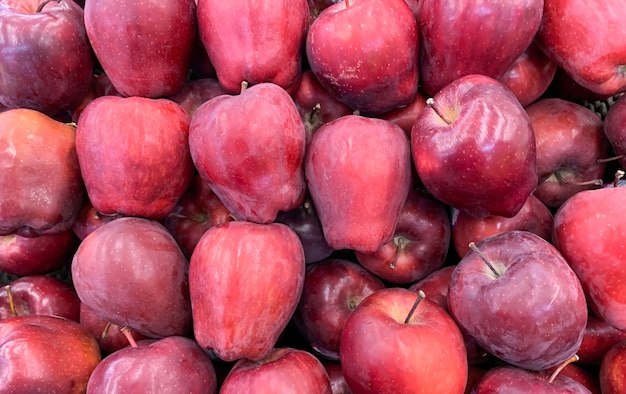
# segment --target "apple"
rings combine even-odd
[[[417,18],[420,34],[420,75],[422,87],[431,97],[447,85],[464,76],[474,74],[482,74],[494,79],[501,77],[514,62],[530,45],[541,23],[544,4],[544,0],[522,0],[502,2],[495,2],[488,0],[457,0],[453,1],[418,1]]]
[[[469,252],[469,242],[477,242],[490,236],[514,230],[521,230],[533,232],[546,240],[550,242],[553,225],[553,215],[549,208],[532,193],[515,216],[509,218],[495,215],[491,215],[483,217],[476,217],[464,212],[456,211],[452,214],[453,219],[452,224],[452,241],[458,256],[462,257]]]
[[[626,382],[624,379],[624,371],[626,367],[626,341],[623,341],[616,344],[607,352],[602,361],[599,372],[600,386],[603,394],[620,394],[625,392],[626,388]]]
[[[225,90],[220,85],[218,80],[214,78],[203,78],[201,79],[197,79],[186,82],[178,92],[177,92],[167,98],[179,104],[187,113],[191,118],[198,107],[205,102],[220,95],[226,94]]]
[[[13,317],[0,321],[0,361],[3,366],[0,373],[2,391],[14,393],[32,393],[36,392],[77,394],[85,392],[89,377],[101,360],[101,355],[97,342],[79,323],[61,317],[46,315],[28,315]]]
[[[136,342],[133,338],[130,345],[107,356],[97,365],[89,379],[86,390],[86,394],[134,392],[151,393],[155,394],[169,392],[213,394],[217,392],[217,383],[215,370],[209,355],[190,338],[178,336],[170,336],[159,340],[144,340]]]
[[[578,365],[575,363],[569,363],[557,372],[560,376],[569,377],[588,389],[593,394],[602,394],[600,387],[599,378],[598,374],[596,370],[590,370]],[[546,371],[553,374],[558,368],[551,368]]]
[[[304,252],[298,236],[288,226],[278,223],[264,224],[242,221],[233,221],[208,229],[200,239],[191,257],[189,271],[189,282],[195,339],[204,348],[213,350],[221,360],[228,362],[243,358],[258,360],[268,357],[282,332],[293,315],[301,296],[305,274]]]
[[[412,182],[410,151],[408,139],[400,127],[388,121],[354,115],[347,115],[323,125],[314,135],[308,147],[305,160],[305,171],[309,193],[316,208],[328,244],[336,250],[349,249],[373,254],[393,237],[398,218],[406,200]]]
[[[619,187],[608,187],[599,189],[578,192],[564,203],[555,214],[552,241],[576,273],[585,290],[589,306],[595,315],[617,329],[626,330],[626,289],[621,284],[626,276],[626,255],[622,250],[624,244],[622,234],[626,233],[626,226],[619,213],[626,202],[626,189]]]
[[[363,300],[352,313],[346,322],[341,336],[340,357],[343,373],[350,390],[354,393],[395,393],[402,392],[440,394],[460,394],[464,392],[468,377],[467,358],[462,336],[458,327],[447,312],[437,304],[424,297],[406,289],[395,287],[376,291]]]
[[[299,330],[307,340],[315,352],[327,359],[339,361],[340,340],[342,331],[347,319],[360,302],[375,291],[385,288],[384,284],[375,276],[356,263],[345,259],[336,258],[330,258],[307,266],[302,294],[293,318]]]
[[[414,163],[421,181],[434,197],[451,206],[474,216],[494,215],[511,217],[517,214],[537,185],[536,150],[534,134],[529,117],[512,92],[495,80],[483,75],[476,74],[459,78],[442,89],[429,101],[427,106],[416,120],[412,130],[411,144]]]
[[[224,89],[231,94],[239,92],[241,84],[244,80],[251,85],[267,82],[275,84],[287,90],[297,86],[301,74],[303,49],[309,21],[309,8],[306,0],[261,2],[251,0],[232,2],[226,2],[218,0],[199,0],[197,10],[197,24],[202,42],[215,69],[217,78]]]
[[[102,225],[83,240],[73,258],[71,269],[71,278],[80,300],[96,313],[102,319],[121,326],[128,326],[148,337],[157,338],[173,335],[188,335],[191,331],[191,308],[188,285],[188,262],[174,239],[166,229],[156,221],[143,218],[123,217]]]
[[[331,387],[332,394],[352,394],[344,378],[342,368],[340,362],[331,362],[327,361],[322,363],[328,375]]]
[[[243,89],[238,96],[222,95],[206,102],[197,109],[191,120],[189,135],[189,144],[193,161],[200,175],[237,220],[267,223],[275,221],[278,212],[294,209],[303,202],[306,189],[303,166],[306,143],[305,127],[293,100],[285,90],[273,83],[260,83]]]
[[[592,110],[580,104],[558,98],[542,98],[526,108],[535,133],[537,156],[537,167],[539,183],[533,194],[549,207],[558,207],[568,198],[580,191],[600,187],[603,183],[602,179],[606,166],[605,160],[609,155],[609,143],[603,132],[603,122]]]
[[[137,96],[154,98],[172,95],[182,87],[189,71],[196,32],[195,5],[194,0],[163,0],[156,2],[150,0],[127,3],[122,0],[100,0],[85,3],[84,20],[87,35],[99,62],[115,88],[124,96]]]
[[[82,8],[73,1],[27,0],[1,0],[0,5],[0,54],[0,105],[10,108],[28,108],[53,116],[61,112],[71,110],[78,105],[89,90],[94,66],[94,58],[85,29]]]
[[[509,364],[531,370],[543,370],[560,364],[574,355],[580,346],[587,321],[587,305],[580,281],[561,254],[547,241],[533,233],[525,231],[509,231],[486,238],[472,245],[472,251],[465,255],[457,265],[449,282],[448,301],[449,311],[462,330],[474,338],[480,347]]]
[[[579,84],[597,94],[611,96],[626,90],[626,52],[624,48],[626,44],[626,34],[620,27],[626,15],[626,9],[621,2],[608,2],[600,0],[587,1],[583,0],[544,0],[544,14],[537,36],[537,43],[547,56],[563,69]],[[598,45],[599,42],[606,42],[606,45]],[[579,23],[582,19],[586,23]]]
[[[239,360],[231,369],[220,389],[220,394],[237,394],[245,392],[252,392],[260,394],[304,393],[311,394],[331,394],[331,387],[329,377],[322,363],[311,354],[303,350],[291,348],[274,348],[269,355],[260,360],[254,361],[246,359]]]
[[[388,282],[396,284],[409,284],[425,277],[429,274],[442,267],[445,263],[448,252],[451,236],[450,220],[445,205],[422,190],[412,189],[408,195],[403,208],[398,218],[393,238],[372,255],[360,252],[355,253],[358,262],[365,268],[379,277]]]
[[[79,240],[71,228],[62,232],[53,234],[48,234],[32,237],[26,237],[15,234],[0,236],[0,270],[14,275],[21,276],[47,274],[60,268],[65,264],[70,262],[79,242]]]
[[[626,331],[619,330],[609,324],[605,321],[599,318],[590,312],[581,345],[577,353],[579,357],[579,363],[587,365],[600,365],[605,355],[611,347],[622,341],[626,341]]]
[[[392,110],[378,116],[379,118],[387,120],[401,127],[410,139],[411,131],[416,119],[426,106],[427,97],[420,88],[418,90],[413,100],[405,106],[398,108]]]
[[[172,212],[177,201],[189,185],[194,169],[189,149],[188,139],[190,118],[181,106],[170,100],[139,97],[126,97],[105,96],[97,98],[86,107],[79,119],[76,131],[76,152],[89,199],[96,210],[105,215],[118,214],[156,219],[162,219]]]
[[[336,3],[324,9],[311,24],[306,39],[306,52],[310,67],[322,86],[343,103],[364,114],[380,114],[408,104],[412,101],[417,92],[419,76],[418,69],[418,31],[415,17],[405,0],[389,0],[383,3],[376,0],[351,0]]]
[[[486,372],[484,376],[477,382],[472,392],[475,394],[488,394],[501,393],[514,394],[531,393],[554,394],[591,394],[591,391],[575,380],[565,375],[558,374],[553,377],[549,374],[541,371],[530,371],[517,367],[504,365],[492,368]]]
[[[0,167],[4,169],[0,174],[0,190],[6,191],[0,194],[0,235],[7,235],[13,233],[23,236],[33,236],[63,232],[71,228],[84,198],[84,186],[77,156],[75,141],[75,130],[72,126],[56,121],[40,112],[31,109],[19,108],[0,113]]]
[[[127,336],[121,328],[127,327],[126,329],[134,339],[138,341],[143,339],[147,339],[147,337],[126,326],[123,327],[105,320],[99,318],[97,314],[84,303],[80,303],[80,312],[79,323],[89,332],[90,332],[97,341],[103,355],[108,355],[116,351],[129,346],[129,342]]]
[[[118,214],[103,214],[97,211],[93,206],[91,202],[88,198],[85,198],[80,208],[72,227],[72,230],[80,240],[82,240],[93,231],[104,224],[116,219],[125,216]]]
[[[607,111],[603,124],[603,131],[613,150],[618,158],[618,162],[621,167],[626,167],[626,127],[624,126],[626,121],[626,100],[620,96]]]

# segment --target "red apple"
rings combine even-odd
[[[485,374],[476,384],[472,393],[477,394],[523,394],[530,393],[553,394],[592,394],[587,388],[573,379],[567,376],[559,374],[552,379],[549,373],[537,371],[529,371],[521,368],[510,366],[499,366],[488,370]]]
[[[177,201],[187,188],[193,174],[193,164],[189,150],[188,138],[190,118],[182,108],[171,100],[139,97],[127,97],[104,96],[96,99],[87,106],[80,117],[76,131],[76,151],[89,199],[96,210],[103,214],[117,214],[162,219],[172,212]]]
[[[457,0],[453,1],[422,1],[418,3],[417,18],[421,36],[420,41],[420,76],[423,89],[432,97],[445,86],[464,76],[472,74],[482,74],[495,79],[503,75],[512,64],[530,45],[541,23],[544,1],[540,0],[492,1],[488,0]]]
[[[186,82],[178,92],[177,92],[167,98],[179,104],[186,112],[191,117],[192,117],[196,109],[205,102],[213,98],[226,93],[219,83],[218,79],[212,78],[203,78]]]
[[[622,341],[626,341],[626,331],[619,330],[607,323],[590,312],[581,345],[577,353],[581,364],[592,365],[600,365],[605,355],[611,347]]]
[[[600,386],[603,394],[621,394],[626,392],[626,383],[624,370],[626,370],[626,341],[622,341],[611,348],[604,357],[599,371]]]
[[[426,106],[427,96],[419,89],[413,100],[407,105],[390,111],[380,115],[379,118],[387,120],[401,127],[405,131],[406,135],[410,138],[412,128],[417,118]]]
[[[342,332],[340,354],[343,373],[347,383],[353,393],[395,393],[404,392],[438,394],[460,394],[464,392],[468,376],[468,369],[465,349],[462,336],[457,325],[443,308],[428,299],[402,288],[388,288],[377,291],[364,299],[348,318]]]
[[[304,177],[303,165],[306,143],[306,134],[304,124],[292,99],[284,89],[273,83],[261,83],[242,90],[238,96],[222,95],[206,102],[197,109],[191,121],[189,136],[189,143],[193,160],[200,175],[233,215],[236,219],[265,223],[273,222],[278,212],[296,208],[304,199],[306,187]]]
[[[305,162],[305,171],[310,194],[319,216],[327,242],[334,249],[351,249],[368,253],[375,252],[393,237],[397,221],[411,186],[411,165],[409,143],[401,128],[388,121],[353,115],[348,115],[325,124],[315,133],[308,147]]]
[[[198,0],[197,23],[201,39],[217,74],[217,78],[224,89],[230,93],[238,93],[243,80],[252,85],[265,82],[271,82],[285,89],[289,89],[296,86],[301,74],[303,45],[309,21],[309,8],[306,0],[262,2],[248,0],[244,1],[228,2],[217,0]]]
[[[71,228],[83,200],[84,188],[75,145],[75,129],[71,126],[57,121],[35,110],[19,108],[0,113],[0,167],[4,169],[0,174],[0,190],[6,191],[0,194],[0,235],[15,234],[25,236],[32,236],[62,232]]]
[[[603,123],[603,131],[614,152],[619,158],[619,163],[621,167],[626,167],[626,100],[621,97],[609,108]]]
[[[474,339],[484,349],[507,363],[530,370],[542,370],[562,363],[574,355],[580,346],[587,320],[587,306],[581,284],[576,275],[562,256],[550,243],[533,233],[522,231],[510,231],[483,239],[459,262],[450,280],[448,296],[449,311],[461,328]]]
[[[156,98],[174,94],[183,86],[189,70],[196,31],[195,4],[194,0],[162,0],[155,2],[150,0],[127,3],[122,0],[101,0],[86,3],[84,11],[85,28],[96,57],[115,88],[124,96],[138,96]]]
[[[418,31],[415,17],[405,0],[389,0],[382,3],[376,0],[351,0],[336,3],[323,10],[310,26],[306,41],[306,52],[311,69],[323,87],[345,104],[365,114],[380,114],[410,103],[416,94],[418,86]]]
[[[557,66],[556,72],[552,82],[547,92],[548,95],[561,98],[579,103],[599,101],[604,101],[614,96],[610,94],[602,94],[596,93],[582,86],[577,82],[561,67]]]
[[[89,90],[94,66],[94,58],[87,36],[83,19],[83,9],[73,1],[19,0],[1,0],[0,5],[0,71],[0,104],[9,108],[30,108],[47,114],[51,116],[77,107]]]
[[[129,341],[127,337],[120,326],[99,318],[97,314],[84,303],[80,303],[80,315],[79,322],[86,330],[92,334],[97,341],[103,355],[108,355],[116,351],[129,346]],[[126,327],[132,337],[137,341],[148,338],[143,335],[128,327]]]
[[[287,226],[279,223],[263,224],[241,221],[234,221],[208,229],[198,243],[191,257],[189,270],[190,290],[195,338],[202,347],[213,350],[220,359],[227,362],[245,358],[257,361],[268,356],[294,313],[302,292],[305,272],[304,251],[296,234]]]
[[[387,282],[402,284],[412,283],[427,276],[444,265],[448,252],[451,236],[450,220],[445,205],[422,190],[412,189],[409,193],[404,206],[398,218],[393,238],[373,254],[356,252],[355,256],[362,266]]]
[[[432,99],[413,125],[411,142],[413,158],[420,179],[431,194],[446,204],[475,216],[494,215],[512,217],[518,212],[537,185],[536,152],[534,133],[528,116],[511,91],[498,82],[483,75],[470,75],[458,79],[445,87]]]
[[[600,387],[599,378],[598,374],[596,370],[588,370],[574,363],[572,363],[564,366],[558,373],[559,376],[569,377],[588,389],[593,394],[602,394]],[[551,368],[546,372],[554,373],[557,368]]]
[[[329,378],[331,386],[331,394],[352,394],[345,380],[341,366],[340,362],[323,362],[324,368],[325,368]]]
[[[106,223],[123,216],[119,214],[102,214],[95,209],[87,197],[81,207],[73,224],[72,229],[78,238],[82,240],[93,231]]]

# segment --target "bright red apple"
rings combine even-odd
[[[626,383],[624,370],[626,370],[626,341],[622,341],[611,348],[604,357],[599,371],[600,386],[603,394],[621,394],[626,392]]]
[[[626,341],[626,331],[619,330],[607,323],[590,312],[581,345],[577,353],[579,357],[579,363],[587,365],[600,365],[605,355],[611,347],[622,341]]]

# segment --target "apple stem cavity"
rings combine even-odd
[[[17,316],[17,312],[15,308],[14,298],[13,297],[10,284],[3,287],[4,288],[7,294],[10,310],[12,314],[12,315]]]
[[[395,253],[393,259],[390,264],[389,266],[391,269],[395,269],[397,264],[398,259],[401,251],[405,249],[409,243],[409,240],[405,237],[399,235],[399,236],[394,236],[393,241],[396,247]]]
[[[131,347],[135,348],[138,346],[128,326],[125,326],[120,329],[121,331],[127,339]]]
[[[55,1],[53,2],[60,3],[61,0],[46,0],[44,1],[38,5],[38,6],[35,13],[40,13],[45,6],[49,3]]]
[[[579,356],[576,354],[571,357],[563,362],[563,363],[559,365],[551,375],[548,381],[549,384],[553,383],[553,382],[561,371],[568,365],[579,360]]]
[[[307,130],[315,130],[322,122],[320,117],[321,105],[320,103],[316,103],[312,108],[310,112],[306,117],[305,121],[305,125]]]
[[[587,181],[573,181],[565,179],[565,178],[559,169],[554,174],[559,183],[568,185],[583,186],[588,186],[592,185],[601,186],[603,185],[603,180],[601,179],[595,179]]]
[[[404,324],[409,324],[410,321],[414,313],[418,306],[421,302],[426,296],[424,292],[421,290],[419,290],[417,296],[416,300],[412,306],[406,317],[404,321]]]
[[[426,104],[433,109],[438,116],[447,124],[449,125],[449,124],[453,123],[454,119],[451,119],[445,114],[435,105],[435,100],[431,97],[426,100]]]
[[[470,250],[471,250],[478,255],[481,260],[485,263],[490,270],[495,276],[498,279],[501,275],[495,268],[482,252],[477,247],[474,242],[470,242],[468,246],[469,246]]]

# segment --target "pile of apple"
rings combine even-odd
[[[280,1],[166,0],[0,0],[0,268],[5,278],[0,294],[0,392],[97,393],[138,392],[163,393],[626,393],[626,221],[620,216],[626,204],[623,171],[626,163],[626,67],[626,3],[622,0],[284,0]]]

